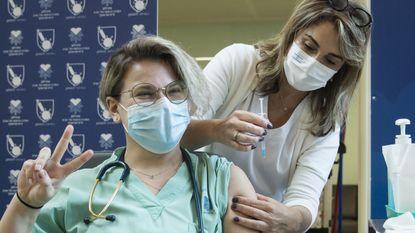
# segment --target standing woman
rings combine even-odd
[[[339,142],[340,127],[344,124],[351,98],[356,87],[363,67],[372,19],[370,14],[357,1],[347,0],[301,0],[281,32],[275,37],[253,45],[235,44],[225,48],[217,54],[204,70],[212,97],[209,113],[199,117],[204,120],[193,120],[190,125],[182,142],[191,149],[210,144],[207,151],[224,155],[245,171],[253,184],[259,200],[238,196],[233,199],[233,209],[252,218],[235,218],[234,221],[246,227],[264,232],[303,232],[309,228],[316,218],[320,195],[335,159]],[[267,119],[258,116],[261,101]],[[261,154],[261,148],[263,142],[267,153]],[[194,137],[199,134],[204,131],[204,137]]]

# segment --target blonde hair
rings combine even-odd
[[[119,100],[119,96],[123,83],[123,79],[126,73],[132,64],[145,59],[149,59],[163,62],[169,65],[178,79],[185,82],[189,90],[189,99],[190,113],[197,116],[205,114],[206,110],[203,106],[207,106],[209,100],[208,95],[205,90],[207,90],[204,77],[200,67],[192,57],[172,42],[160,37],[149,36],[147,37],[140,37],[125,44],[110,57],[100,83],[99,97],[102,102],[106,104],[106,97],[113,97]]]
[[[284,71],[284,60],[289,48],[298,34],[308,28],[327,21],[334,23],[335,27],[339,34],[340,52],[345,60],[344,64],[341,68],[327,84],[326,87],[318,89],[309,93],[311,104],[311,108],[310,131],[317,136],[323,136],[335,129],[336,124],[344,125],[347,115],[347,111],[354,91],[357,85],[362,69],[366,52],[367,45],[370,35],[370,25],[366,27],[358,27],[350,17],[348,10],[338,11],[332,8],[328,0],[302,0],[297,6],[282,30],[276,37],[263,41],[258,42],[255,46],[259,51],[261,56],[261,60],[256,67],[258,82],[256,91],[263,95],[274,93],[279,91],[278,79]],[[349,0],[349,6],[365,9],[364,7],[354,1]]]

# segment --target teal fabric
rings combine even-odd
[[[95,168],[80,170],[70,175],[63,183],[57,194],[43,207],[32,232],[64,233],[86,232],[91,233],[98,232],[102,233],[109,232],[144,232],[149,233],[170,232],[174,233],[197,232],[197,217],[194,202],[192,196],[192,188],[190,176],[185,163],[181,165],[176,174],[166,184],[157,195],[153,194],[137,176],[131,173],[113,201],[106,214],[113,214],[117,217],[115,222],[109,222],[103,219],[98,219],[88,225],[84,224],[83,219],[89,215],[88,208],[88,198],[96,177],[101,167],[109,162],[113,161],[117,158],[114,153],[110,158]],[[230,162],[223,158],[202,154],[198,156],[189,152],[194,167],[202,198],[203,217],[205,226],[205,232],[222,232],[222,221],[227,210],[228,188],[230,177]],[[93,207],[95,212],[101,211],[113,192],[123,169],[115,168],[108,171],[94,193]]]

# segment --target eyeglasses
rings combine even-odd
[[[164,95],[174,104],[179,104],[184,102],[188,97],[189,92],[185,82],[181,80],[177,80],[170,83],[163,88],[158,88],[151,84],[147,83],[140,83],[134,86],[132,89],[121,92],[119,94],[131,93],[131,98],[133,98],[136,104],[142,106],[149,106],[155,103],[158,98],[157,93],[161,90]]]
[[[341,11],[348,10],[351,18],[357,27],[364,27],[369,26],[372,22],[372,18],[370,14],[365,10],[361,8],[357,7],[354,7],[350,5],[348,0],[329,0],[330,6],[334,9],[338,11]]]

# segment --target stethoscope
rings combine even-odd
[[[84,218],[84,224],[88,225],[97,219],[104,219],[110,222],[114,222],[116,220],[116,216],[112,214],[104,214],[107,210],[111,204],[122,185],[130,174],[130,169],[128,165],[124,162],[125,148],[123,148],[121,153],[116,160],[107,164],[100,170],[98,174],[94,185],[89,195],[88,208],[90,215]],[[113,193],[107,203],[102,210],[98,213],[94,212],[92,207],[93,197],[97,186],[101,181],[107,170],[114,167],[118,167],[123,169],[121,176]],[[199,228],[199,232],[202,233],[204,232],[204,227],[202,215],[202,211],[200,195],[199,190],[192,163],[190,156],[186,150],[181,149],[185,162],[191,177],[192,186],[194,197],[197,214]]]

